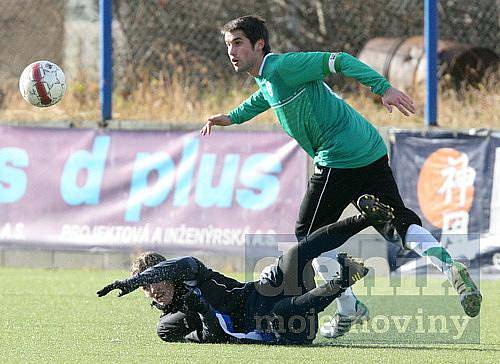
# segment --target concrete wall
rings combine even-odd
[[[128,269],[130,265],[131,254],[122,252],[106,252],[72,251],[56,250],[32,249],[0,248],[0,265],[7,267],[49,268],[85,268],[108,269]]]

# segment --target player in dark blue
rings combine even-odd
[[[319,287],[315,287],[311,262],[321,254],[338,247],[354,234],[369,226],[390,221],[393,217],[392,208],[380,203],[374,196],[364,195],[358,202],[361,214],[324,226],[305,238],[278,259],[278,264],[264,268],[258,281],[243,283],[208,268],[195,257],[184,257],[167,260],[158,253],[147,253],[138,257],[133,264],[131,277],[113,282],[96,293],[100,298],[115,289],[120,290],[119,296],[126,295],[141,286],[147,296],[153,299],[153,305],[163,311],[158,327],[158,334],[164,341],[225,342],[261,342],[275,344],[309,344],[314,340],[318,326],[318,314],[346,289],[365,276],[368,271],[361,260],[342,254],[338,255],[341,271],[334,279]]]

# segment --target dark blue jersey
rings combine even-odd
[[[277,302],[283,299],[284,295],[282,291],[283,273],[278,266],[268,266],[261,274],[259,281],[243,283],[208,268],[204,264],[194,257],[182,257],[164,261],[138,274],[127,279],[127,284],[135,288],[163,281],[171,281],[175,287],[173,304],[166,307],[155,305],[156,307],[172,312],[177,311],[182,306],[181,297],[189,289],[197,289],[203,297],[217,313],[220,324],[226,333],[241,340],[268,342],[278,342],[277,336],[272,332],[273,308]]]
[[[173,283],[175,287],[174,303],[178,303],[181,296],[186,292],[186,288],[198,288],[206,300],[216,311],[230,316],[236,329],[244,329],[244,319],[246,298],[249,290],[253,290],[253,283],[249,283],[245,284],[206,267],[202,262],[193,257],[181,257],[166,260],[138,274],[127,279],[127,283],[136,288],[163,281],[169,281]]]

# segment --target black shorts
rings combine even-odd
[[[370,194],[379,198],[382,203],[387,204],[394,208],[395,219],[393,223],[400,236],[404,238],[409,225],[414,224],[421,225],[421,221],[416,214],[405,206],[390,168],[387,155],[364,167],[347,169],[316,167],[315,172],[311,177],[300,207],[299,214],[296,224],[295,234],[299,240],[321,227],[337,221],[346,207],[357,200],[362,194]]]

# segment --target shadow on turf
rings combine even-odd
[[[333,347],[346,348],[374,349],[397,349],[420,350],[450,350],[450,347],[441,346],[435,345],[426,345],[412,346],[401,344],[364,344],[332,343],[327,343],[323,342],[310,345],[316,347],[322,347],[329,348]],[[460,347],[461,350],[480,351],[500,352],[500,349],[494,348],[482,348],[464,347]],[[480,344],[487,346],[492,344]]]

